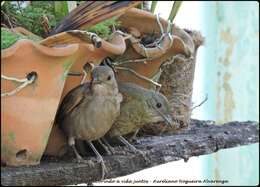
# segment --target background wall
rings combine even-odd
[[[230,121],[241,121],[252,120],[259,121],[259,4],[256,2],[206,2],[201,4],[202,33],[206,38],[206,43],[201,55],[203,64],[201,70],[203,72],[202,85],[203,91],[208,93],[209,99],[201,109],[204,116],[200,119],[211,119],[215,120],[219,123]],[[225,179],[229,180],[229,185],[257,185],[259,182],[259,151],[258,144],[246,146],[233,150],[227,150],[209,156],[203,157],[202,161],[203,165],[203,174],[206,178]]]

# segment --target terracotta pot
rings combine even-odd
[[[1,51],[1,75],[21,79],[25,78],[31,72],[35,72],[37,76],[35,81],[22,89],[13,95],[9,96],[2,96],[2,94],[13,90],[21,84],[14,81],[7,80],[1,77],[1,161],[9,165],[17,166],[20,165],[33,165],[38,164],[46,146],[63,89],[67,74],[71,66],[76,60],[78,56],[79,44],[73,44],[65,47],[55,48],[50,48],[36,44],[29,40],[20,40],[12,46]]]
[[[162,63],[167,59],[177,54],[181,54],[185,56],[190,57],[194,52],[194,45],[192,40],[190,36],[185,32],[181,29],[174,25],[172,26],[173,34],[173,42],[170,48],[167,50],[160,56],[151,60],[147,59],[146,63],[138,62],[131,62],[123,64],[122,66],[130,68],[136,72],[149,78],[154,77],[158,71]],[[145,34],[155,32],[160,33],[160,28],[158,24],[156,16],[149,12],[134,8],[130,8],[126,13],[119,17],[122,26],[129,30],[136,29],[139,31],[141,36]],[[139,78],[132,73],[127,71],[118,71],[117,76],[120,81],[127,82],[132,82],[140,85],[147,88],[151,88],[152,84],[144,80]],[[134,59],[141,59],[145,58],[142,54],[135,50],[133,44],[128,44],[127,49],[123,55],[115,58],[116,61],[124,61]],[[160,17],[160,21],[165,32],[169,23],[165,20]]]

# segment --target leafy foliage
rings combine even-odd
[[[100,37],[103,38],[107,38],[111,33],[111,29],[112,31],[111,27],[114,25],[116,27],[120,26],[120,22],[116,21],[115,17],[110,19],[106,20],[93,26],[88,29],[87,30],[87,31],[95,33]]]
[[[16,42],[21,39],[29,39],[34,41],[38,41],[42,39],[41,38],[37,38],[34,36],[25,36],[21,34],[19,34],[12,32],[8,29],[4,28],[1,27],[1,50],[4,49],[5,49],[11,46]]]
[[[44,37],[45,33],[44,28],[42,21],[43,16],[48,18],[48,25],[50,26],[50,30],[56,26],[58,22],[64,18],[68,12],[67,2],[65,1],[61,1],[57,2],[53,1],[31,1],[31,4],[23,8],[18,3],[22,1],[16,1],[16,3],[11,3],[13,2],[6,1],[2,8],[5,13],[10,18],[15,18],[15,26],[21,26],[37,35]],[[111,33],[111,29],[114,24],[115,28],[121,24],[114,18],[112,18],[97,24],[86,30],[95,33],[102,38],[107,38]]]
[[[43,26],[41,22],[42,21],[42,17],[44,16],[48,18],[48,23],[50,27],[50,29],[54,27],[57,23],[59,21],[64,17],[60,16],[55,16],[55,9],[54,2],[52,1],[31,1],[31,4],[24,8],[20,7],[18,3],[6,2],[4,3],[3,8],[2,6],[4,12],[11,17],[15,17],[17,25],[19,25],[23,27],[37,35],[44,36],[44,30]]]
[[[62,20],[63,16],[64,17],[69,13],[69,9],[67,1],[54,1],[54,5],[56,20]]]
[[[17,40],[22,39],[26,38],[25,37],[21,35],[16,34],[9,31],[7,31],[9,30],[1,27],[1,49],[5,49],[9,47],[14,44]]]

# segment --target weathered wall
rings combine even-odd
[[[202,107],[203,113],[203,118],[215,120],[220,123],[235,120],[239,121],[252,120],[259,121],[259,25],[259,4],[256,2],[203,2],[201,14],[203,28],[202,33],[206,40],[205,47],[202,51],[202,61],[203,65],[201,71],[203,75],[202,80],[203,89],[204,93],[208,93],[209,99]],[[218,153],[213,156],[207,156],[204,160],[204,177],[212,179],[225,179],[229,180],[229,185],[255,185],[259,183],[259,162],[258,155],[259,151],[258,144],[245,147],[232,151],[232,150]]]

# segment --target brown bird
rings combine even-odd
[[[75,144],[75,139],[85,140],[96,154],[98,162],[101,163],[102,169],[102,180],[106,171],[107,171],[102,157],[99,153],[94,146],[91,141],[96,140],[104,136],[109,129],[110,129],[116,118],[120,113],[120,103],[122,100],[122,95],[118,91],[118,86],[113,71],[110,67],[106,66],[99,66],[94,68],[91,75],[92,79],[90,83],[85,83],[78,86],[71,90],[65,97],[60,106],[56,119],[59,126],[64,132],[68,139],[68,145],[72,147],[78,161],[84,161],[76,149]]]
[[[131,133],[136,131],[145,125],[150,123],[164,121],[168,125],[172,126],[173,124],[171,113],[172,113],[170,104],[165,96],[158,92],[151,90],[149,90],[132,83],[118,83],[120,93],[122,93],[123,97],[123,102],[121,103],[120,116],[118,116],[115,122],[111,128],[107,133],[106,136],[111,137],[116,137],[123,143],[128,146],[131,150],[137,152],[136,148],[127,141],[123,136],[124,135]]]

